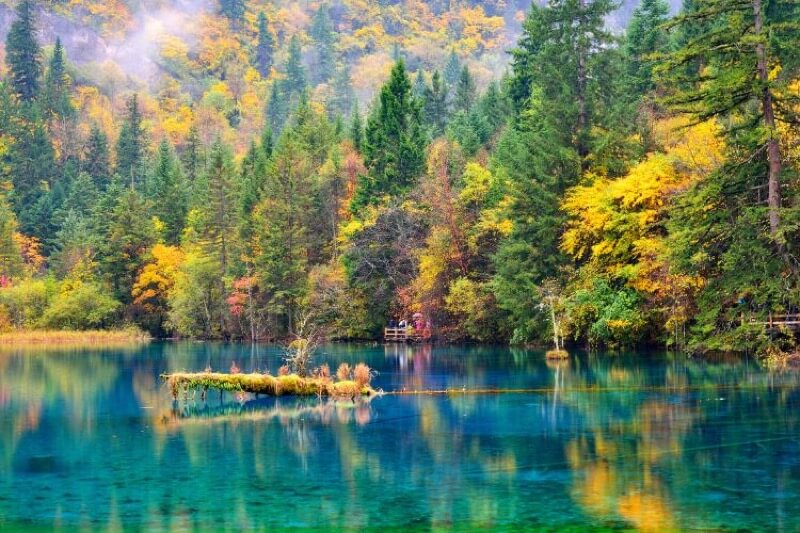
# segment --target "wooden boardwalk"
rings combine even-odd
[[[384,329],[384,340],[387,342],[407,342],[409,338],[407,328],[390,328],[388,327]]]
[[[770,312],[768,315],[767,320],[759,320],[755,318],[750,318],[750,323],[766,326],[768,330],[781,327],[786,327],[790,329],[796,329],[800,328],[800,313],[792,313],[774,314]]]

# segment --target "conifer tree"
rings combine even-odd
[[[92,127],[86,148],[86,156],[83,164],[83,168],[92,178],[97,189],[102,191],[107,187],[111,180],[111,168],[107,135],[95,123]]]
[[[457,83],[461,75],[462,70],[462,66],[457,54],[453,51],[451,51],[444,69],[444,82],[450,87],[454,87]]]
[[[628,24],[624,44],[624,50],[626,70],[629,85],[626,89],[631,96],[640,97],[654,88],[653,75],[653,70],[655,63],[655,54],[665,52],[669,43],[668,36],[662,26],[667,20],[669,12],[669,6],[665,0],[642,0],[641,4],[635,9]]]
[[[344,116],[349,116],[356,99],[351,80],[350,69],[346,62],[337,67],[333,80],[332,87],[332,94],[329,100],[328,107],[329,116],[341,115]]]
[[[196,125],[193,122],[189,130],[185,147],[181,156],[184,175],[190,187],[194,187],[199,174],[202,170],[202,149]]]
[[[158,148],[155,165],[148,186],[148,194],[153,206],[152,213],[165,224],[164,239],[167,244],[174,244],[178,243],[182,232],[188,208],[188,200],[186,194],[186,189],[180,169],[172,148],[166,139],[163,139]]]
[[[433,73],[431,86],[426,88],[423,99],[424,105],[424,113],[425,121],[434,137],[441,135],[444,131],[447,121],[447,91],[438,70]]]
[[[468,112],[471,108],[476,98],[477,89],[474,81],[468,67],[464,65],[459,76],[455,89],[453,108],[455,112],[462,111]]]
[[[293,35],[289,43],[287,59],[284,68],[286,78],[282,84],[282,88],[286,93],[288,97],[299,95],[306,89],[307,82],[305,69],[302,64],[301,49],[300,42],[297,35]]]
[[[418,69],[415,77],[414,84],[412,89],[412,93],[415,97],[419,98],[423,98],[427,87],[424,77],[422,68]]]
[[[16,8],[16,17],[9,30],[6,41],[6,60],[10,73],[11,86],[22,101],[29,102],[38,97],[41,71],[41,51],[36,38],[36,21],[34,0],[20,0]]]
[[[364,130],[361,116],[357,102],[353,109],[350,124],[350,129],[349,136],[355,149],[360,152],[363,150],[364,138]]]
[[[282,131],[285,124],[288,118],[289,100],[289,96],[286,91],[284,82],[280,80],[275,80],[272,84],[266,111],[267,124],[272,131],[278,134]]]
[[[382,88],[374,109],[367,122],[364,149],[368,175],[360,177],[352,205],[354,209],[379,201],[383,195],[397,195],[407,190],[424,170],[425,154],[425,140],[421,123],[421,111],[418,103],[411,93],[411,84],[406,73],[404,63],[400,60],[393,68],[389,80]]]
[[[255,66],[262,78],[267,78],[274,62],[273,59],[275,45],[274,44],[274,38],[268,26],[268,20],[264,12],[260,11],[258,17],[258,26],[257,41],[255,57]]]
[[[318,8],[313,17],[310,31],[310,35],[314,41],[314,62],[311,71],[313,84],[326,83],[334,76],[336,62],[335,59],[335,36],[328,6],[324,4]]]
[[[220,14],[229,19],[234,25],[238,25],[243,21],[246,9],[245,0],[219,0],[219,10]]]
[[[142,127],[142,118],[139,110],[137,94],[132,94],[127,103],[127,114],[121,128],[117,144],[117,160],[116,173],[134,189],[143,182],[144,135]]]
[[[23,264],[21,250],[15,236],[18,228],[16,218],[12,209],[4,193],[0,192],[0,278],[13,278],[23,273]]]
[[[46,111],[62,118],[67,118],[72,116],[75,111],[70,100],[70,81],[67,74],[63,49],[60,38],[57,38],[45,77],[44,94],[44,100],[43,104]]]

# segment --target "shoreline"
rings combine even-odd
[[[66,330],[14,330],[0,333],[0,347],[4,348],[29,347],[58,347],[62,348],[119,346],[146,343],[152,340],[148,334],[137,329],[129,328],[128,329],[106,330],[88,330],[84,331]]]

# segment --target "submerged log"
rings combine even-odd
[[[201,390],[203,394],[210,389],[234,392],[243,392],[273,396],[285,395],[343,397],[371,396],[377,392],[367,383],[362,383],[352,380],[335,380],[330,377],[302,377],[296,374],[273,376],[268,374],[254,373],[247,374],[237,373],[197,372],[199,373],[177,372],[161,374],[160,378],[167,384],[175,400],[181,392]]]

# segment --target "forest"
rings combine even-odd
[[[621,7],[611,0],[554,0],[530,6],[505,1],[329,0],[307,3],[215,0],[213,4],[140,5],[132,0],[53,2],[19,1],[14,3],[0,64],[0,330],[91,330],[135,326],[157,337],[271,340],[318,330],[331,339],[377,339],[388,320],[420,312],[432,322],[438,340],[540,344],[558,341],[592,347],[664,346],[691,352],[744,351],[766,354],[794,352],[796,340],[792,330],[764,328],[765,316],[800,312],[800,56],[800,7],[792,0],[686,0],[674,9],[663,0],[641,0],[621,27],[609,23]],[[106,43],[123,38],[124,60],[71,58],[57,28],[80,28]],[[137,12],[170,13],[157,32]]]

